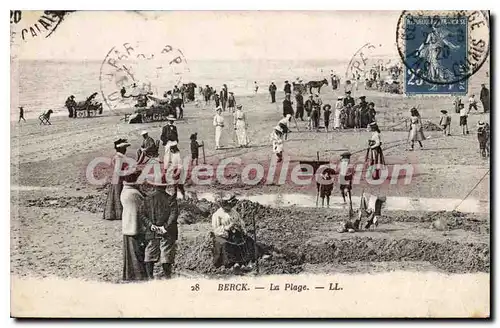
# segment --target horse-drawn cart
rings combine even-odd
[[[84,101],[75,102],[74,96],[70,96],[67,100],[65,104],[69,112],[69,117],[76,118],[92,117],[94,116],[101,115],[103,111],[103,107],[102,103],[95,101],[95,97],[97,96],[97,92],[95,92]]]

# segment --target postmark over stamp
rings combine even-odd
[[[133,107],[138,96],[143,96],[147,94],[162,94],[162,89],[166,89],[169,86],[181,84],[184,73],[188,71],[187,62],[182,51],[168,44],[157,45],[140,42],[130,43],[126,42],[122,44],[114,46],[108,51],[101,65],[100,74],[100,92],[105,103],[110,110]]]
[[[404,11],[398,20],[397,35],[397,46],[398,52],[405,66],[405,90],[407,94],[448,94],[467,93],[468,80],[485,62],[489,54],[489,15],[481,11],[431,11]]]

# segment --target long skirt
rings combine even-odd
[[[142,244],[142,239],[138,236],[133,236],[123,235],[123,246],[124,244],[123,253],[123,280],[128,281],[137,281],[146,280],[147,276],[144,264],[144,253],[145,255],[144,247]]]
[[[231,267],[235,264],[245,264],[254,259],[255,249],[255,245],[253,239],[248,236],[242,236],[237,240],[231,237],[231,240],[212,235],[214,239],[213,258],[215,267],[219,267],[223,266],[227,267]]]
[[[247,146],[248,144],[248,139],[246,127],[246,123],[242,120],[237,120],[236,127],[236,132],[239,146]]]
[[[421,125],[417,125],[413,124],[411,127],[409,138],[410,141],[421,141],[425,140],[425,137],[423,133],[423,129],[422,129]]]
[[[122,220],[122,207],[120,199],[121,191],[122,193],[123,185],[121,181],[116,184],[109,184],[108,189],[108,193],[105,205],[103,216],[105,220]]]
[[[336,109],[334,117],[334,125],[333,127],[337,129],[340,128],[341,123],[340,120],[340,110],[338,109]]]
[[[222,127],[220,126],[216,126],[215,129],[215,143],[217,148],[221,147],[220,146],[220,141],[222,133]]]

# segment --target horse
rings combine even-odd
[[[328,87],[328,81],[326,78],[320,81],[310,81],[305,84],[305,86],[309,91],[309,93],[312,93],[312,88],[316,88],[318,89],[318,93],[320,93],[321,88],[323,85],[327,85]]]

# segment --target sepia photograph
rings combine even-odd
[[[492,83],[490,75],[490,14],[489,10],[215,11],[170,11],[10,10],[10,260],[11,316],[15,318],[132,318],[141,317],[174,318],[226,317],[243,318],[490,318],[491,225],[490,220],[491,154],[490,147]]]

